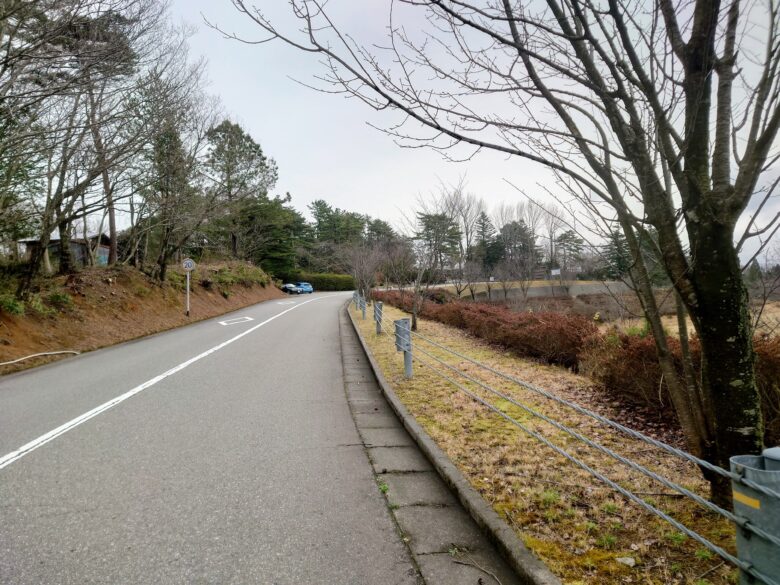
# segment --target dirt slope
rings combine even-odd
[[[266,300],[285,296],[271,284],[261,286],[244,277],[247,267],[241,266],[236,274],[236,264],[217,266],[200,266],[195,274],[191,296],[191,317],[185,315],[185,289],[182,275],[173,274],[172,283],[161,286],[141,272],[127,267],[87,269],[74,276],[52,278],[37,295],[38,303],[28,303],[24,315],[13,315],[0,309],[0,363],[36,353],[64,350],[88,351],[226,313]],[[0,367],[0,375],[42,364],[62,357],[31,358],[21,363]]]

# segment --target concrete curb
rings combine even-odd
[[[525,546],[510,527],[506,524],[473,487],[442,450],[407,410],[383,375],[381,370],[370,351],[350,311],[348,302],[343,309],[347,314],[370,364],[379,385],[386,399],[404,426],[448,486],[452,490],[480,528],[516,572],[523,582],[529,585],[561,585],[561,581],[536,557]]]

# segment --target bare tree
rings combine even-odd
[[[459,298],[466,289],[465,265],[471,257],[476,233],[477,220],[480,214],[485,208],[484,201],[478,199],[476,195],[465,191],[466,187],[465,179],[461,178],[457,184],[449,186],[444,185],[440,186],[440,193],[445,211],[457,224],[460,231],[460,240],[457,246],[450,255],[450,264],[448,274]]]
[[[19,160],[23,160],[24,174],[35,187],[29,189],[29,203],[36,211],[36,223],[41,237],[28,265],[28,273],[20,281],[17,293],[24,297],[41,267],[49,268],[47,252],[51,231],[56,228],[59,232],[59,270],[65,273],[73,269],[69,241],[72,224],[107,208],[114,259],[116,246],[114,203],[119,171],[144,145],[146,127],[128,122],[137,120],[137,111],[131,95],[137,86],[137,71],[148,66],[147,60],[156,48],[167,4],[158,0],[63,1],[59,3],[40,0],[21,4],[14,2],[3,4],[9,11],[0,13],[0,41],[5,58],[0,69],[0,92],[4,94],[0,117],[3,126],[14,131],[0,134],[0,148],[7,164],[0,164],[0,172],[13,177]],[[93,190],[97,179],[102,179],[102,194]]]
[[[475,260],[468,260],[464,268],[464,279],[466,287],[469,291],[472,301],[476,301],[476,292],[477,286],[482,276],[483,271],[481,263]]]
[[[517,278],[514,261],[508,258],[505,258],[496,265],[495,273],[500,287],[503,292],[504,300],[508,300],[509,292],[517,285],[516,280]]]
[[[410,275],[414,272],[415,260],[409,241],[405,239],[400,239],[390,243],[385,248],[385,255],[384,270],[386,277],[386,285],[394,284],[403,295],[410,280]]]
[[[386,259],[386,255],[379,245],[362,242],[345,247],[342,252],[346,263],[355,281],[357,290],[362,297],[368,300],[372,299],[371,292],[376,282],[377,273],[384,260]]]

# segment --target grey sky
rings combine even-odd
[[[522,198],[504,179],[533,192],[537,183],[547,172],[530,163],[491,152],[480,153],[475,159],[462,163],[448,162],[438,153],[428,149],[404,149],[396,146],[391,138],[368,125],[385,126],[394,120],[392,114],[375,112],[363,104],[338,96],[323,94],[302,86],[290,77],[310,84],[323,70],[316,57],[284,46],[279,42],[252,47],[226,39],[203,23],[201,13],[226,30],[234,30],[249,38],[259,38],[258,30],[226,0],[173,0],[172,10],[174,21],[184,21],[198,28],[190,43],[193,57],[201,55],[207,58],[211,92],[220,96],[228,113],[246,127],[267,153],[276,159],[281,173],[276,192],[291,192],[295,206],[302,210],[314,199],[323,198],[335,206],[397,222],[400,218],[399,208],[408,207],[419,194],[426,194],[436,189],[440,180],[451,184],[465,174],[471,191],[484,198],[491,206],[501,201],[514,202]],[[362,0],[353,4],[360,8],[346,14],[343,23],[348,30],[365,29],[369,19],[374,27],[386,25],[385,17],[369,18],[385,3],[377,0]],[[256,1],[269,17],[289,22],[289,6],[282,0]],[[370,32],[381,34],[381,28]]]
[[[469,191],[483,198],[492,209],[500,202],[514,203],[524,199],[507,181],[541,201],[547,197],[539,182],[556,190],[549,172],[538,164],[484,150],[467,162],[448,162],[441,154],[428,148],[406,149],[397,146],[391,137],[369,126],[387,127],[400,120],[392,111],[377,112],[354,99],[320,93],[295,81],[326,87],[315,79],[326,71],[316,56],[289,47],[278,41],[254,46],[227,39],[204,23],[203,16],[223,29],[250,41],[263,38],[262,31],[227,0],[172,0],[172,15],[175,22],[184,22],[197,28],[190,42],[193,59],[201,55],[209,61],[210,92],[220,96],[227,114],[247,128],[267,154],[275,158],[280,170],[276,193],[291,192],[294,205],[303,212],[311,201],[321,198],[335,206],[385,219],[396,225],[402,222],[402,210],[411,210],[417,197],[436,191],[440,183],[453,184],[465,175]],[[345,0],[327,5],[339,29],[357,37],[357,41],[368,46],[386,41],[388,0]],[[290,32],[299,28],[286,0],[253,0],[279,29]],[[414,10],[409,25],[410,34],[425,26],[419,19],[424,11]],[[768,203],[762,216],[771,217],[780,209],[780,200]],[[579,223],[577,206],[566,206],[570,222]],[[748,259],[758,242],[753,239],[741,253]],[[737,231],[740,235],[750,216],[745,213],[738,223]],[[452,155],[467,156],[471,151],[463,150]],[[757,206],[758,196],[748,208]]]

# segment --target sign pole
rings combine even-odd
[[[190,289],[191,273],[196,267],[195,263],[191,258],[187,258],[183,261],[182,266],[186,274],[186,316],[189,317],[190,315]]]

